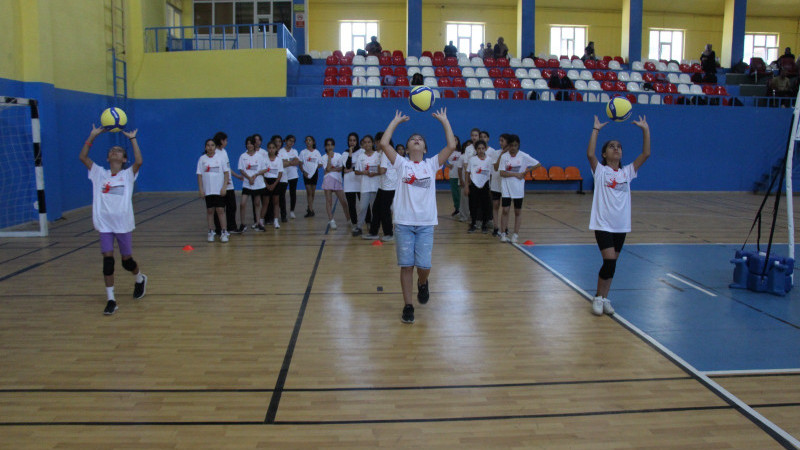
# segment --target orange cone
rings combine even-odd
[[[189,252],[194,250],[194,249],[191,245],[187,245],[183,247],[183,251]]]
[[[381,246],[384,244],[379,240],[374,240],[371,245],[376,246]]]
[[[530,240],[526,240],[523,244],[523,245],[528,246],[533,246],[534,244],[534,242]]]

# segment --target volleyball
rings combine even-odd
[[[626,120],[632,115],[632,105],[629,100],[623,97],[613,97],[607,104],[606,109],[606,113],[609,119],[616,122],[621,122]]]
[[[433,106],[435,100],[433,90],[426,86],[417,86],[412,89],[409,98],[409,103],[413,109],[420,112],[424,112],[428,110]]]
[[[123,129],[127,123],[127,116],[124,111],[119,108],[112,107],[103,111],[100,118],[101,124],[104,128],[112,132],[117,132]]]

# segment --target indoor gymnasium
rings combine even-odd
[[[793,285],[798,123],[798,52],[800,48],[800,3],[795,0],[81,0],[0,0],[0,436],[2,448],[738,448],[800,448],[800,293]]]

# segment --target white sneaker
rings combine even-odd
[[[290,211],[289,215],[290,219],[295,219],[296,217],[294,212],[292,211]]]
[[[208,242],[213,242],[215,241],[215,237],[216,235],[214,231],[213,230],[208,232]]]
[[[602,308],[603,312],[604,313],[608,315],[612,315],[616,312],[615,311],[609,299],[603,298]]]
[[[276,218],[273,223],[275,229],[280,229],[280,223],[278,219]]]
[[[504,242],[504,243],[509,241],[506,233],[505,232],[501,232],[503,233],[500,233],[500,242]]]
[[[337,225],[334,219],[329,222],[329,225],[331,230],[335,230],[337,229]]]
[[[518,241],[518,235],[517,233],[513,233],[510,240],[511,240],[512,243],[517,243]]]
[[[386,242],[392,242],[394,241],[394,237],[393,235],[389,235],[389,236],[384,235],[381,239],[381,241]]]
[[[374,235],[367,233],[366,234],[362,234],[361,238],[365,240],[375,240],[379,238],[379,236],[378,235]]]
[[[229,232],[223,230],[220,239],[220,241],[223,243],[227,243],[229,240]]]
[[[600,316],[603,314],[604,304],[603,298],[601,296],[597,296],[593,298],[592,305],[592,313],[595,315]]]

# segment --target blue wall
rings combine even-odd
[[[445,145],[441,126],[429,114],[412,112],[404,99],[280,98],[245,98],[237,99],[128,100],[129,126],[139,129],[145,164],[137,185],[140,191],[193,191],[197,189],[194,169],[205,139],[221,129],[230,136],[228,150],[234,165],[244,148],[244,137],[256,132],[265,136],[295,134],[301,150],[304,135],[314,134],[320,148],[325,137],[334,137],[339,149],[343,149],[347,133],[373,134],[384,129],[397,108],[411,115],[413,120],[400,126],[395,141],[402,142],[414,131],[426,135],[430,149],[437,151]],[[749,191],[755,182],[784,153],[792,117],[790,109],[640,105],[633,112],[647,115],[652,131],[652,156],[640,173],[634,189],[678,191]],[[472,126],[487,130],[493,135],[491,145],[496,147],[499,134],[509,132],[520,135],[523,149],[546,165],[577,165],[590,180],[585,152],[594,114],[603,115],[603,105],[593,103],[456,100],[437,100],[437,107],[446,106],[457,135],[466,139]],[[114,102],[110,97],[53,88],[49,85],[0,79],[0,94],[36,98],[41,102],[42,136],[49,218],[53,221],[64,212],[91,203],[91,193],[85,171],[77,156],[92,124],[99,120],[99,113]],[[632,161],[641,150],[641,132],[629,122],[607,125],[601,134],[601,142],[612,138],[622,140],[626,161]],[[90,155],[98,163],[105,163],[105,151],[120,140],[118,136],[106,133],[97,139]]]

